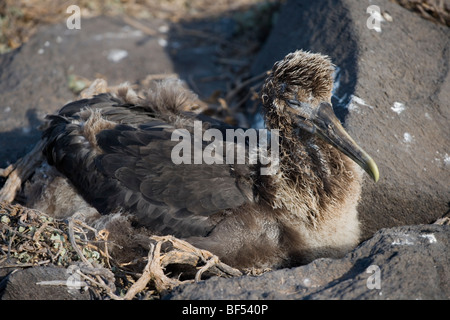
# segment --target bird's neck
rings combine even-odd
[[[340,163],[344,156],[339,151],[316,136],[306,131],[297,128],[292,119],[283,117],[279,114],[270,114],[266,119],[266,123],[269,129],[277,129],[280,137],[279,143],[280,157],[280,172],[291,180],[296,181],[301,180],[303,185],[309,181],[316,185],[326,183],[330,178],[332,180],[335,167],[335,162]]]
[[[360,173],[356,164],[336,149],[319,138],[307,132],[297,132],[280,128],[280,161],[279,172],[275,175],[266,177],[268,184],[274,186],[267,198],[273,208],[283,208],[296,215],[309,224],[314,225],[332,211],[337,206],[340,199],[346,198],[347,194],[359,188]]]
[[[329,186],[336,177],[336,165],[346,166],[342,161],[341,154],[337,150],[325,143],[319,138],[306,132],[293,133],[289,136],[283,135],[280,136],[280,150],[282,150],[280,154],[280,173],[287,179],[292,182],[296,188],[310,188],[316,197],[321,192],[330,193]]]

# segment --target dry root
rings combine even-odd
[[[150,238],[156,241],[156,245],[152,243],[148,256],[148,262],[140,279],[130,288],[125,296],[125,299],[132,299],[136,294],[145,289],[148,283],[153,279],[157,292],[166,292],[181,284],[194,282],[190,280],[181,281],[177,279],[168,277],[164,272],[165,268],[169,265],[174,264],[187,264],[199,268],[195,276],[195,281],[200,281],[203,273],[207,271],[219,276],[239,276],[243,274],[239,271],[221,262],[218,257],[208,251],[199,249],[193,246],[187,242],[176,238],[172,236],[154,236]],[[167,253],[161,254],[161,246],[167,242],[172,245],[173,249]]]
[[[40,142],[36,144],[32,151],[22,158],[18,160],[15,164],[8,167],[0,171],[0,176],[7,178],[6,182],[0,191],[0,202],[4,202],[11,203],[15,198],[17,193],[20,189],[22,185],[34,172],[36,168],[40,166],[43,160],[42,151],[45,143],[42,139]]]

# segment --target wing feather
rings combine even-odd
[[[171,160],[171,151],[178,142],[171,140],[171,134],[176,129],[174,125],[157,118],[151,110],[123,104],[119,99],[104,93],[92,99],[85,99],[69,104],[62,108],[59,115],[50,117],[50,125],[44,135],[49,140],[44,152],[51,163],[70,179],[84,197],[102,213],[106,214],[118,209],[133,213],[139,223],[159,233],[170,233],[181,237],[206,235],[214,226],[209,217],[226,209],[235,208],[251,200],[248,195],[253,193],[249,184],[240,185],[239,181],[250,178],[250,169],[240,170],[245,179],[236,176],[236,172],[229,164],[195,165],[184,164],[176,165]],[[89,114],[86,107],[99,110],[103,118],[117,124],[99,131],[96,135],[96,149],[83,134],[83,122]],[[214,127],[219,127],[219,122],[213,122]],[[78,122],[70,121],[77,118]]]

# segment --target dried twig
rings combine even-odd
[[[41,261],[34,263],[20,263],[12,264],[4,264],[0,265],[0,269],[5,268],[24,268],[31,267],[48,264],[49,262],[50,264],[51,260],[43,260],[45,261]]]
[[[141,277],[130,288],[124,298],[125,300],[129,300],[134,298],[138,293],[145,289],[148,283],[153,279],[155,283],[156,288],[159,293],[168,290],[170,290],[183,282],[176,279],[171,279],[165,275],[161,266],[161,259],[160,252],[163,241],[159,241],[156,245],[152,244],[151,245],[148,256],[148,262]]]
[[[10,165],[6,168],[2,169],[0,169],[0,177],[8,177],[13,170],[14,170],[14,166],[12,164]]]
[[[450,5],[447,1],[437,0],[396,0],[397,3],[406,8],[410,10],[418,12],[422,17],[431,21],[445,25],[450,26]]]
[[[269,73],[268,71],[264,71],[264,72],[259,74],[244,81],[236,85],[236,87],[232,90],[228,92],[225,98],[227,102],[229,102],[238,95],[240,91],[246,88],[247,86],[256,81],[260,81],[266,77]]]
[[[152,236],[151,238],[159,243],[168,242],[172,243],[175,250],[179,252],[179,256],[173,255],[173,254],[169,257],[176,257],[176,261],[165,261],[165,265],[172,263],[184,263],[196,266],[198,260],[206,264],[200,268],[196,275],[196,281],[200,280],[203,273],[208,270],[216,275],[225,276],[239,276],[243,274],[237,269],[231,267],[220,261],[218,257],[208,251],[197,248],[185,241],[176,238],[172,236]],[[198,258],[195,265],[192,264],[193,256]],[[182,259],[186,257],[185,261]]]
[[[153,29],[130,17],[125,15],[124,17],[123,15],[123,21],[129,25],[143,32],[144,34],[152,36],[158,35],[159,33],[158,31]]]
[[[11,170],[10,167],[6,168],[6,172],[9,172],[8,178],[3,187],[0,191],[0,202],[5,201],[11,203],[14,199],[23,182],[27,180],[34,171],[36,167],[40,165],[43,159],[42,151],[46,141],[42,140],[36,144],[32,151],[18,161],[14,166],[14,170]]]
[[[76,243],[74,232],[73,227],[74,229],[74,219],[70,218],[69,220],[68,218],[68,229],[69,239],[71,244],[73,248],[76,252],[80,259],[87,265],[91,267],[93,267],[93,265],[89,261],[84,255]]]
[[[86,273],[81,270],[76,270],[76,273],[93,284],[99,287],[104,290],[107,295],[112,299],[117,300],[122,300],[124,299],[118,296],[113,292],[115,288],[115,286],[108,286],[103,280],[98,273],[96,276],[97,280],[85,274]],[[108,270],[103,268],[101,273],[104,274],[104,271],[108,271],[111,272]]]

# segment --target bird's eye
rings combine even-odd
[[[295,110],[294,112],[297,117],[304,120],[306,119],[310,119],[313,111],[310,105],[306,103],[298,101],[299,100],[293,99],[289,99],[291,100],[286,100],[286,101],[291,108]]]
[[[295,108],[296,106],[297,108],[301,106],[301,103],[300,102],[296,100],[290,99],[291,100],[287,100],[287,101],[290,106]]]

